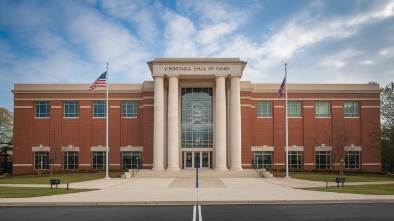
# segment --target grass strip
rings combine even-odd
[[[28,198],[35,197],[48,196],[64,194],[76,193],[83,192],[92,191],[92,189],[68,189],[70,190],[62,189],[57,189],[29,187],[0,187],[0,198]]]
[[[325,192],[346,193],[356,194],[371,195],[394,195],[394,184],[381,184],[361,185],[356,185],[350,186],[349,184],[347,187],[345,182],[345,187],[338,187],[334,186],[327,188],[322,187],[316,188],[301,188],[299,189]]]
[[[293,178],[305,180],[316,181],[326,181],[335,182],[335,178],[340,176],[339,175],[331,174],[291,174],[289,175]],[[348,182],[371,182],[390,181],[394,181],[394,178],[390,177],[367,176],[349,175],[345,175],[345,183]]]
[[[0,178],[0,184],[48,184],[50,183],[50,179],[60,179],[61,184],[70,183],[80,182],[94,180],[103,178],[103,175],[96,175],[98,174],[92,175],[61,175],[57,174],[57,175],[52,177],[48,176],[43,176],[21,177],[13,177],[11,176]]]

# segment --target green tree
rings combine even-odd
[[[383,170],[389,172],[394,172],[394,81],[384,87],[385,88],[381,88],[381,108],[382,130],[382,147],[381,151],[382,155],[382,162]]]
[[[1,107],[0,108],[0,143],[12,143],[13,139],[13,114],[6,109]]]

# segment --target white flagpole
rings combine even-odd
[[[287,95],[288,88],[287,79],[287,65],[285,62],[285,90],[286,96],[285,94],[286,100],[285,108],[286,110],[286,174],[285,178],[290,178],[289,173],[288,153],[288,113],[287,104],[288,106]]]
[[[106,82],[106,174],[105,179],[110,179],[109,174],[108,176],[109,164],[109,143],[108,139],[109,135],[108,129],[108,125],[109,111],[108,113],[109,108],[108,97],[109,79],[108,66],[108,62],[107,64]]]

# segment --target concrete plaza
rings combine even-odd
[[[203,205],[214,204],[273,204],[296,203],[349,203],[372,202],[394,202],[394,195],[373,195],[347,194],[302,190],[296,188],[311,187],[325,187],[327,182],[308,181],[291,178],[260,178],[255,170],[232,171],[199,170],[199,189],[196,188],[195,170],[183,170],[179,172],[157,172],[149,170],[141,170],[134,178],[128,179],[113,178],[109,179],[102,179],[69,184],[69,188],[80,189],[96,189],[93,191],[78,193],[30,198],[0,198],[0,206],[45,206],[68,205],[194,205],[198,203]],[[30,185],[2,184],[1,186],[19,186],[50,187],[50,185]],[[352,183],[346,182],[344,188],[349,185],[367,184],[365,183]],[[334,182],[329,182],[329,188],[338,188]],[[66,184],[61,184],[57,188],[66,188]],[[394,183],[394,182],[378,182],[382,183]]]

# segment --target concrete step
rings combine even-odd
[[[149,169],[141,169],[138,173],[133,176],[136,178],[192,178],[196,176],[196,169],[186,169],[178,171],[153,171]],[[259,174],[254,171],[256,170],[250,169],[245,169],[242,171],[217,171],[210,169],[198,169],[199,177],[204,178],[255,178],[259,178]]]
[[[123,176],[122,174],[121,177],[123,179],[128,179],[132,178],[132,174],[129,172],[125,172]]]
[[[274,176],[268,171],[267,172],[265,168],[263,169],[259,169],[258,172],[259,176],[265,178],[270,178]]]

